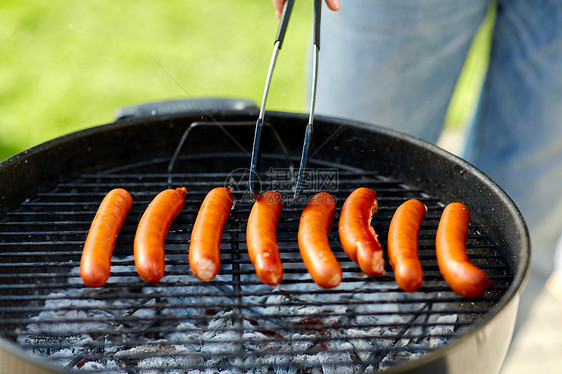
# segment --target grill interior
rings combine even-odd
[[[179,156],[170,187],[187,186],[186,206],[172,225],[166,241],[166,275],[159,284],[152,285],[139,278],[134,270],[132,245],[137,223],[145,208],[157,193],[170,186],[166,169],[170,158],[149,158],[94,173],[83,174],[22,202],[20,207],[7,212],[0,225],[0,335],[35,355],[46,357],[60,365],[61,369],[119,372],[175,372],[205,372],[210,369],[235,372],[375,372],[416,358],[451,343],[468,332],[504,295],[513,278],[498,250],[481,227],[471,224],[468,241],[469,258],[488,274],[496,286],[476,300],[463,299],[452,292],[441,277],[436,263],[434,241],[438,221],[444,205],[438,198],[408,182],[393,179],[372,170],[364,170],[311,159],[309,166],[309,183],[302,192],[305,199],[322,189],[336,197],[336,223],[345,198],[357,187],[364,186],[377,190],[379,209],[372,222],[384,249],[390,219],[398,205],[409,198],[418,198],[429,208],[420,230],[419,249],[424,272],[424,283],[420,291],[410,294],[403,292],[395,282],[391,267],[386,263],[387,276],[367,278],[341,249],[335,224],[330,236],[331,246],[344,271],[342,284],[333,290],[322,290],[313,283],[300,258],[297,242],[298,222],[305,202],[285,205],[278,227],[278,239],[285,272],[282,284],[275,288],[263,285],[256,277],[246,250],[245,227],[251,206],[247,194],[248,154],[231,152]],[[104,288],[86,288],[78,275],[81,250],[90,224],[104,195],[115,186],[127,189],[135,201],[119,236],[113,257],[111,277]],[[211,188],[232,184],[236,202],[225,227],[221,247],[221,271],[214,281],[204,284],[191,275],[187,256],[191,228],[202,200]],[[274,189],[287,196],[291,195],[288,163],[278,154],[262,154],[262,191]]]

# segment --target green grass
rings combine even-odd
[[[260,103],[278,22],[270,0],[201,0],[197,1],[101,0],[52,0],[44,2],[20,0],[0,2],[0,159],[53,138],[84,128],[111,122],[113,113],[117,108],[137,103],[168,99],[210,96],[248,98]],[[310,39],[312,6],[306,2],[296,2],[291,21],[275,72],[267,109],[301,112],[306,111],[305,71]]]
[[[243,0],[183,1],[162,2],[143,0],[96,1],[52,0],[44,2],[21,1],[1,2],[0,14],[0,159],[39,143],[79,129],[110,122],[115,109],[136,103],[167,99],[208,96],[248,98],[260,102],[278,22],[270,1]],[[283,49],[280,54],[267,109],[304,111],[305,71],[312,9],[303,2],[296,4]]]
[[[495,23],[496,11],[496,5],[494,1],[489,7],[487,14],[476,34],[472,43],[461,73],[456,84],[455,91],[451,99],[445,119],[445,126],[454,129],[460,129],[469,122],[478,102],[480,92],[487,70],[491,45],[491,35]]]

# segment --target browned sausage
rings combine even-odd
[[[273,191],[268,191],[259,196],[253,206],[248,219],[246,238],[249,256],[259,279],[264,283],[268,285],[275,286],[280,283],[283,277],[284,273],[279,251],[276,234],[278,221],[283,208],[282,198],[280,194]]]
[[[415,199],[411,199],[400,205],[394,214],[389,227],[387,248],[389,260],[394,271],[396,283],[406,292],[415,292],[420,288],[423,282],[423,272],[418,253],[418,236],[421,224],[427,210],[426,206],[420,201]]]
[[[468,231],[470,217],[470,213],[467,207],[460,203],[451,203],[443,211],[438,227],[436,238],[436,252],[439,269],[445,280],[452,290],[462,296],[472,298],[481,296],[487,289],[493,286],[493,283],[483,271],[476,266],[470,263],[466,249],[466,242]]]
[[[383,252],[375,231],[371,224],[372,215],[378,210],[378,204],[376,198],[376,192],[366,187],[361,187],[352,192],[346,200],[341,210],[339,222],[339,233],[340,241],[344,250],[351,259],[358,264],[360,268],[366,275],[370,276],[385,275]]]
[[[220,268],[220,247],[223,230],[233,204],[233,196],[230,188],[218,187],[210,191],[205,198],[199,210],[192,232],[189,250],[189,257],[190,267],[193,275],[202,281],[207,282],[211,281],[217,275]]]
[[[121,188],[117,188],[110,191],[104,198],[101,203],[91,224],[83,249],[80,265],[80,275],[85,285],[92,287],[101,287],[106,283],[110,275],[111,260],[117,237],[121,229],[125,219],[131,208],[133,200],[129,192]]]
[[[342,270],[337,260],[329,246],[328,234],[333,224],[335,212],[335,200],[329,193],[319,193],[312,197],[310,201],[303,211],[300,220],[298,234],[298,242],[301,255],[304,263],[314,282],[321,287],[326,288],[332,288],[338,286],[342,279]]]
[[[165,257],[164,246],[166,236],[173,221],[183,208],[185,203],[186,187],[172,189],[168,189],[161,192],[155,197],[146,209],[140,220],[134,239],[134,257],[136,269],[140,277],[149,282],[154,283],[159,282],[164,275],[165,271]]]

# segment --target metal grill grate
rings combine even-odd
[[[132,244],[137,222],[148,203],[159,192],[168,187],[167,160],[149,160],[96,174],[88,174],[22,203],[19,209],[8,213],[0,225],[0,335],[34,354],[49,358],[67,369],[100,370],[118,372],[156,371],[203,372],[210,368],[236,372],[369,372],[381,370],[447,345],[465,333],[498,302],[512,281],[500,255],[481,228],[470,226],[468,246],[470,259],[485,270],[497,285],[480,299],[466,301],[451,292],[439,273],[434,252],[435,231],[443,206],[438,199],[400,181],[389,179],[374,172],[311,162],[310,168],[327,181],[337,203],[336,223],[343,200],[357,187],[366,186],[376,190],[380,208],[372,222],[385,249],[387,231],[392,214],[399,204],[409,198],[419,198],[429,207],[420,232],[420,253],[425,279],[421,291],[411,294],[401,291],[387,262],[387,276],[366,278],[342,251],[335,228],[330,234],[331,246],[344,271],[343,284],[332,290],[322,290],[312,282],[301,260],[296,239],[299,220],[304,204],[285,205],[278,228],[278,239],[285,272],[283,283],[275,288],[263,285],[256,277],[246,250],[245,228],[251,205],[244,202],[247,187],[242,170],[232,166],[247,164],[247,154],[213,154],[211,163],[206,155],[187,157],[179,161],[186,164],[197,163],[200,171],[210,162],[209,172],[185,172],[172,175],[173,186],[187,186],[186,206],[174,222],[166,240],[166,274],[161,283],[154,285],[144,282],[135,273],[132,254]],[[118,239],[113,258],[111,278],[105,288],[84,288],[79,276],[81,249],[92,219],[103,196],[114,187],[125,187],[133,196],[134,204]],[[221,272],[213,282],[204,284],[190,274],[187,254],[191,227],[204,196],[212,187],[234,183],[235,206],[226,225],[221,246]],[[262,181],[262,190],[279,187],[280,180],[278,176]],[[222,168],[215,166],[222,157],[229,159]],[[263,155],[264,159],[276,160],[276,156]],[[316,191],[304,190],[306,196]]]

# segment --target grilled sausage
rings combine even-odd
[[[264,193],[258,197],[253,206],[248,219],[246,234],[247,245],[249,256],[259,279],[265,284],[275,286],[279,284],[283,278],[284,272],[279,252],[276,234],[278,221],[283,208],[282,198],[280,194],[273,191],[269,191]]]
[[[328,234],[333,224],[335,212],[335,200],[329,193],[319,193],[312,197],[310,201],[303,211],[300,220],[298,234],[298,242],[301,255],[304,263],[314,282],[319,286],[325,288],[332,288],[338,286],[342,279],[342,270],[339,263],[331,250],[329,246]]]
[[[390,223],[388,234],[387,250],[389,259],[394,272],[396,282],[405,292],[415,292],[420,288],[423,282],[423,272],[418,253],[418,236],[421,224],[427,210],[426,206],[420,201],[415,199],[411,199],[401,204],[395,212]]]
[[[134,239],[134,259],[137,272],[141,278],[152,283],[158,283],[164,275],[165,271],[165,255],[164,246],[166,236],[173,221],[183,208],[185,204],[186,187],[172,189],[167,189],[159,193],[152,201],[146,209],[141,218]]]
[[[83,249],[80,265],[80,275],[85,285],[92,287],[101,287],[106,283],[110,275],[111,260],[117,237],[121,229],[127,215],[131,208],[133,200],[128,191],[118,188],[110,191],[104,198],[101,203],[91,224]]]
[[[472,298],[481,296],[487,289],[493,286],[493,283],[483,271],[476,266],[470,263],[466,249],[466,242],[468,231],[470,217],[470,213],[467,207],[460,203],[451,203],[444,209],[438,226],[436,238],[436,252],[439,269],[445,280],[452,290],[462,296]]]
[[[205,198],[200,208],[192,230],[189,252],[189,257],[190,267],[193,275],[202,281],[207,282],[211,281],[217,275],[220,268],[220,247],[223,230],[233,204],[233,196],[230,188],[218,187],[209,192]]]
[[[378,210],[378,203],[376,197],[376,192],[366,187],[361,187],[352,192],[346,200],[341,210],[339,222],[339,233],[340,241],[345,252],[360,268],[366,275],[370,276],[385,275],[383,252],[375,231],[371,224],[372,215]]]

